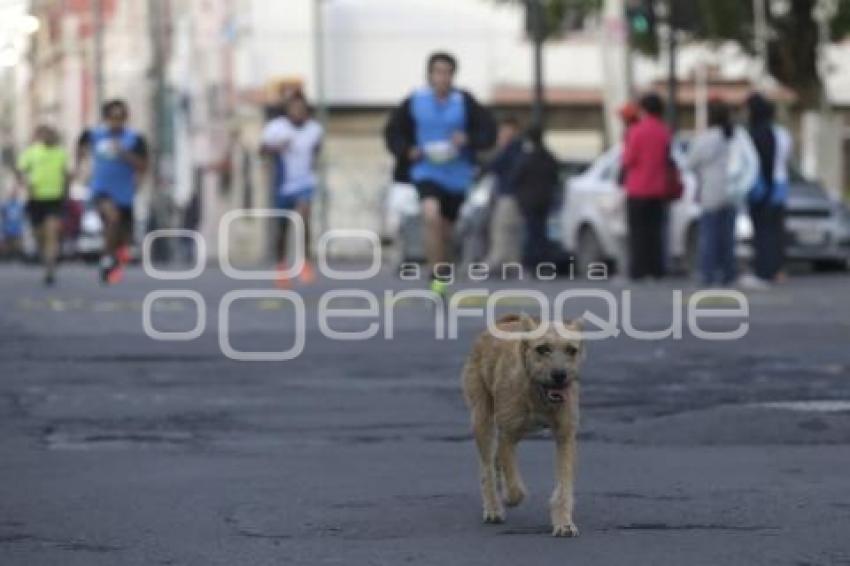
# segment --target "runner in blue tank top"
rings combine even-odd
[[[143,136],[126,125],[129,117],[129,108],[123,100],[112,100],[104,104],[102,111],[103,124],[86,130],[79,139],[77,157],[77,170],[86,156],[92,159],[92,170],[90,185],[93,200],[103,220],[104,228],[104,248],[101,260],[101,277],[105,283],[116,283],[123,278],[123,265],[127,262],[129,254],[127,247],[131,240],[132,233],[134,197],[141,177],[147,166],[147,145]]]

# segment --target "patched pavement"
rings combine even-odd
[[[216,329],[222,296],[241,286],[212,269],[196,281],[168,283],[167,288],[198,290],[207,308],[206,332],[195,341],[158,343],[145,336],[141,322],[144,297],[159,285],[134,269],[121,287],[100,288],[92,271],[76,266],[63,270],[56,290],[40,289],[36,270],[0,265],[0,565],[178,564],[183,565],[344,564],[762,564],[815,565],[850,564],[850,482],[850,307],[848,277],[803,275],[770,292],[749,294],[750,332],[738,342],[708,342],[684,332],[683,339],[642,342],[624,336],[591,344],[583,382],[583,406],[576,518],[582,536],[570,541],[548,537],[546,501],[552,484],[552,445],[544,433],[520,445],[520,465],[532,495],[499,526],[480,524],[476,461],[459,388],[459,372],[470,343],[484,323],[473,317],[461,320],[458,340],[434,340],[434,310],[415,302],[398,306],[392,340],[380,336],[364,342],[336,342],[320,336],[315,309],[325,292],[341,286],[376,291],[413,287],[384,275],[374,281],[341,284],[324,281],[303,291],[307,329],[304,354],[288,362],[234,362],[222,355]],[[293,343],[289,306],[274,298],[233,303],[230,341],[241,350],[283,350]],[[684,286],[683,302],[695,291],[681,281],[633,289],[636,327],[658,330],[670,323],[672,309],[686,308],[671,297],[673,287]],[[152,321],[163,331],[191,329],[197,315],[192,303],[171,298],[156,305]],[[586,287],[582,282],[558,281],[532,285],[552,297],[562,289]],[[490,289],[520,288],[524,282],[488,283]],[[361,329],[365,322],[340,321],[338,328]],[[624,287],[615,283],[602,287],[620,298]]]

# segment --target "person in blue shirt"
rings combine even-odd
[[[137,131],[128,127],[129,108],[123,100],[115,99],[104,103],[102,110],[103,124],[84,131],[78,142],[77,171],[86,156],[92,159],[92,172],[90,182],[92,197],[103,220],[104,228],[104,251],[100,263],[102,280],[107,283],[117,283],[123,278],[123,266],[129,259],[128,247],[132,234],[134,197],[141,178],[148,165],[148,150],[144,137]]]
[[[412,182],[419,192],[424,223],[426,256],[433,279],[432,288],[441,294],[445,289],[441,274],[435,272],[435,266],[446,264],[450,259],[450,244],[454,223],[476,172],[476,153],[491,148],[496,141],[497,127],[491,113],[480,105],[471,94],[453,86],[458,63],[453,56],[444,52],[436,52],[429,57],[427,65],[427,86],[417,90],[403,101],[392,113],[385,129],[385,141],[396,162],[394,177],[397,182]]]
[[[25,205],[20,191],[16,189],[12,193],[9,198],[0,204],[0,226],[2,226],[2,235],[3,253],[8,257],[17,257],[21,255],[25,218]]]

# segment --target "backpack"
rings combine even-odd
[[[727,201],[731,204],[740,205],[745,201],[749,193],[755,185],[759,174],[759,157],[749,135],[743,128],[735,126],[732,138],[729,143],[729,154],[727,170]]]

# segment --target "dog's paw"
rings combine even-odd
[[[572,523],[567,523],[560,525],[554,525],[553,527],[552,536],[557,537],[578,537],[579,532],[576,526]]]
[[[499,524],[504,522],[505,518],[505,514],[503,510],[497,509],[493,510],[489,510],[485,509],[483,513],[483,522],[489,524]]]
[[[504,502],[507,506],[512,507],[518,506],[526,497],[527,493],[523,486],[515,486],[505,489]]]

